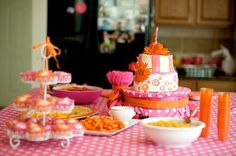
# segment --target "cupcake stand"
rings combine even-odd
[[[40,96],[34,96],[27,94],[22,95],[18,97],[13,101],[13,105],[16,110],[21,112],[21,115],[18,117],[10,120],[6,122],[6,132],[9,139],[10,146],[13,148],[17,148],[20,144],[22,139],[38,142],[53,139],[61,140],[61,147],[69,147],[71,138],[77,136],[83,136],[84,132],[84,128],[77,120],[73,119],[64,120],[60,119],[56,119],[49,116],[50,113],[70,113],[74,107],[74,100],[67,98],[62,98],[51,96],[47,92],[48,85],[52,85],[60,83],[71,83],[71,75],[68,73],[59,71],[55,72],[48,70],[48,60],[53,54],[48,51],[47,47],[54,46],[49,42],[42,44],[41,55],[45,64],[45,68],[36,72],[32,71],[21,72],[20,75],[22,82],[27,83],[36,83],[40,85]]]

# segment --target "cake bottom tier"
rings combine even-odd
[[[146,108],[134,106],[128,103],[123,103],[123,105],[130,106],[134,107],[134,109],[136,113],[136,118],[149,117],[174,117],[183,118],[190,115],[191,110],[190,109],[189,105],[183,106],[184,107],[172,108],[158,108],[160,109],[152,108]]]

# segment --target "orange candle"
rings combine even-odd
[[[218,96],[218,112],[217,121],[218,135],[218,139],[222,141],[226,141],[228,138],[229,125],[230,119],[230,110],[231,100],[231,96],[229,92],[220,92]]]
[[[212,88],[201,88],[200,91],[200,113],[199,120],[205,123],[206,125],[204,129],[203,127],[203,129],[200,136],[203,137],[207,137],[209,135],[210,127],[211,116],[212,108],[212,102],[213,92],[214,92]]]

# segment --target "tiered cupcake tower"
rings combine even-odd
[[[71,74],[69,73],[59,71],[53,72],[48,69],[48,59],[53,56],[56,61],[56,56],[60,54],[60,50],[56,51],[60,48],[58,48],[51,44],[49,37],[47,37],[46,42],[43,42],[36,46],[42,46],[41,50],[41,54],[44,61],[45,61],[45,68],[36,72],[32,71],[21,72],[20,74],[21,80],[25,83],[40,83],[40,95],[36,96],[29,94],[25,94],[18,97],[13,101],[13,106],[16,110],[21,112],[21,116],[10,120],[6,122],[6,131],[9,138],[9,142],[12,148],[17,148],[20,144],[20,140],[23,139],[31,141],[45,141],[49,139],[61,139],[61,147],[68,147],[70,143],[70,139],[75,136],[83,136],[84,132],[84,128],[77,120],[73,119],[64,120],[60,119],[56,119],[47,115],[53,112],[62,113],[67,113],[71,112],[74,107],[74,100],[67,98],[68,97],[62,98],[51,96],[47,93],[48,84],[49,85],[61,83],[71,83]],[[40,117],[36,118],[31,114],[39,114]]]

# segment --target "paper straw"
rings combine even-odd
[[[210,127],[211,115],[212,109],[212,105],[213,89],[211,88],[201,88],[200,91],[200,113],[199,120],[205,123],[206,125],[204,129],[203,127],[203,129],[200,136],[203,137],[207,137],[209,135]]]
[[[220,141],[224,141],[228,140],[229,127],[230,115],[231,97],[229,92],[220,92],[218,96],[218,107],[217,122],[218,134],[218,138]]]

